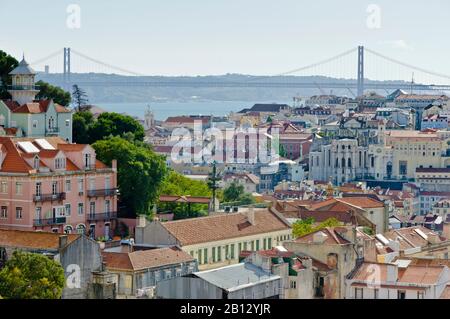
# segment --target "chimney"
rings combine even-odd
[[[397,265],[389,264],[387,264],[387,282],[389,283],[393,283],[397,282],[398,278],[398,269]]]
[[[60,249],[64,248],[67,244],[68,240],[68,236],[66,235],[60,235],[59,238],[59,249]]]
[[[114,159],[112,161],[112,167],[113,171],[117,171],[117,161],[118,160]]]
[[[137,227],[144,228],[146,225],[146,216],[144,215],[139,215],[137,218]]]
[[[251,225],[255,225],[255,215],[254,208],[255,207],[251,206],[245,211],[244,210],[244,215],[246,216]]]

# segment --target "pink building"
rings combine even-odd
[[[59,137],[35,138],[20,138],[0,137],[0,227],[9,229],[42,231],[64,233],[85,233],[96,238],[105,236],[112,237],[112,232],[117,216],[117,176],[116,161],[111,169],[96,159],[96,152],[90,145],[74,144],[69,144]]]

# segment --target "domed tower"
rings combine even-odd
[[[35,86],[35,77],[36,73],[29,65],[23,56],[22,60],[16,68],[9,73],[12,77],[12,85],[8,87],[8,91],[11,95],[13,100],[22,105],[34,101],[35,97],[39,92],[39,88]]]

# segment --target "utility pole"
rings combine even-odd
[[[219,187],[217,184],[218,181],[220,181],[220,177],[217,174],[217,170],[216,166],[217,162],[215,160],[212,165],[212,172],[213,173],[209,174],[208,182],[208,186],[212,191],[213,195],[212,202],[212,212],[215,212],[216,210],[216,191]]]

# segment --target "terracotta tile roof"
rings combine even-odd
[[[77,171],[81,169],[75,165],[69,158],[66,158],[66,170],[71,171]]]
[[[6,134],[6,135],[15,136],[17,134],[18,128],[3,128]]]
[[[46,232],[21,231],[17,230],[10,230],[0,229],[0,246],[4,246],[20,248],[29,249],[58,249],[59,245],[59,238],[61,234],[50,233]],[[76,234],[68,234],[68,243],[72,242],[81,236]]]
[[[3,144],[6,148],[7,154],[3,162],[0,170],[1,172],[22,173],[28,173],[33,169],[21,156],[19,152],[11,139],[7,137],[0,137],[0,144]]]
[[[291,228],[289,224],[278,212],[272,211],[272,209],[254,209],[255,223],[253,226],[243,213],[227,213],[210,216],[161,223],[163,227],[167,229],[183,246],[191,245],[201,243],[218,241],[228,239],[267,233],[276,231],[287,230]]]
[[[57,145],[57,148],[64,151],[73,152],[80,152],[84,150],[87,146],[87,144],[74,144],[62,143]]]
[[[445,266],[408,266],[402,273],[398,281],[400,283],[411,283],[421,285],[433,285],[437,283],[441,275],[444,270]]]
[[[61,150],[40,150],[39,155],[39,157],[44,158],[53,158],[57,156],[60,151]]]
[[[345,197],[337,199],[337,200],[348,204],[362,208],[380,208],[384,207],[384,203],[369,197]]]
[[[323,242],[323,244],[336,245],[343,245],[351,243],[340,235],[340,234],[344,232],[351,231],[351,230],[344,227],[326,227],[326,228],[319,230],[316,231],[312,233],[299,237],[295,240],[295,242],[300,243],[313,243],[315,234],[321,232],[325,235],[326,235],[326,239]]]
[[[207,204],[212,200],[208,197],[198,197],[186,195],[187,196],[169,195],[160,195],[159,200],[161,202],[167,202],[188,203],[198,203]]]
[[[108,168],[108,166],[102,162],[96,159],[95,168],[97,169],[101,169]]]
[[[175,248],[158,248],[160,249],[141,250],[128,253],[102,252],[103,259],[106,263],[108,269],[125,270],[136,271],[141,270],[188,262],[193,262],[195,259],[190,255],[185,252]]]
[[[3,103],[14,113],[23,113],[36,114],[48,112],[47,111],[50,104],[51,100],[41,100],[23,104],[24,105],[19,105],[17,102],[9,100],[4,100]],[[56,103],[54,104],[56,112],[61,113],[70,113],[71,110]]]

